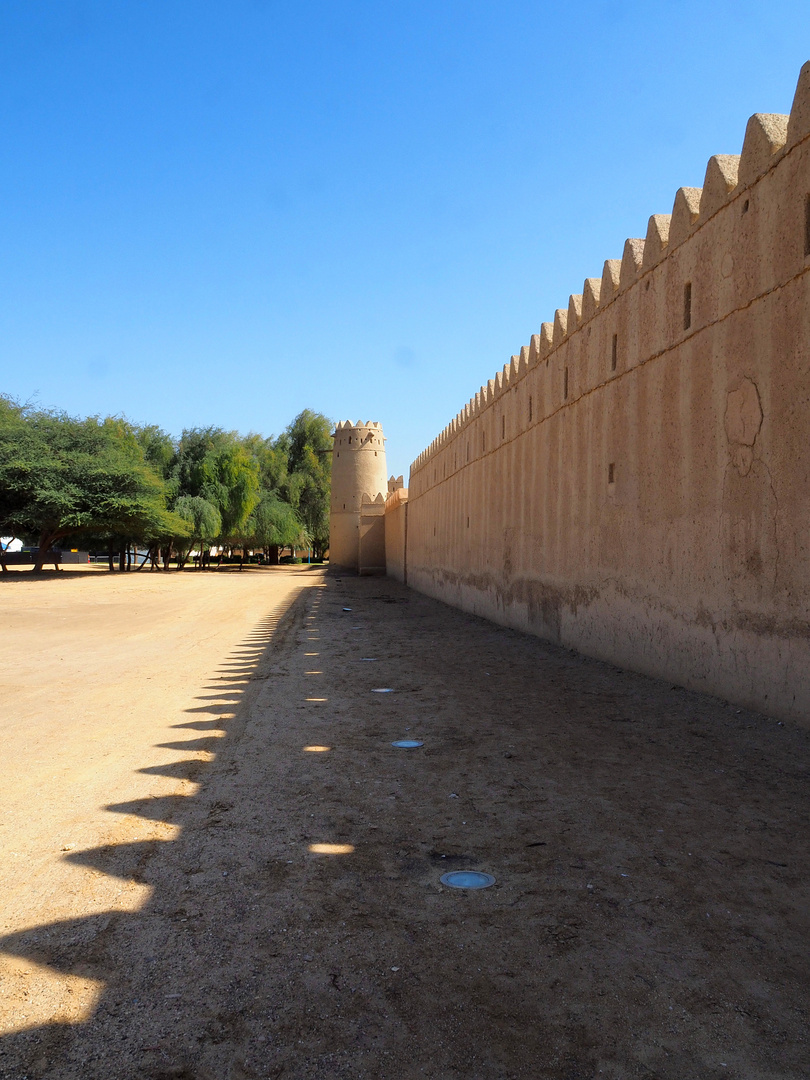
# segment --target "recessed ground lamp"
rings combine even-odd
[[[392,747],[397,748],[410,749],[422,747],[425,744],[421,741],[408,739],[405,739],[392,742]]]
[[[360,658],[361,662],[376,662],[377,658],[373,658],[365,657],[364,658]]]
[[[315,843],[309,845],[308,850],[312,853],[317,854],[334,855],[354,853],[354,845],[348,844]]]
[[[473,871],[452,871],[441,876],[440,880],[442,884],[455,888],[468,889],[479,889],[486,888],[494,884],[496,879],[491,874]]]
[[[327,752],[331,750],[331,747],[323,745],[308,745],[303,748],[304,751],[309,752]]]
[[[316,702],[320,703],[328,701],[328,698],[324,697],[307,697],[305,700],[308,702]]]
[[[353,610],[349,607],[345,607],[341,610],[343,610],[343,612],[350,612]]]

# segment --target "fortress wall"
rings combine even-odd
[[[361,575],[386,575],[386,545],[385,499],[381,491],[372,499],[364,499],[360,513],[358,559],[357,571]]]
[[[780,716],[809,721],[810,703],[810,63],[802,69],[791,117],[755,116],[749,122],[741,155],[711,158],[703,189],[679,189],[672,214],[650,217],[646,238],[627,241],[622,259],[606,262],[601,278],[592,278],[469,403],[410,468],[406,575],[411,586],[456,606],[598,657]]]
[[[402,582],[407,582],[406,547],[407,539],[408,489],[397,489],[387,496],[385,507],[385,557],[387,574]]]

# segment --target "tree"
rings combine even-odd
[[[175,500],[174,512],[187,523],[190,530],[190,539],[183,552],[178,552],[178,570],[184,566],[193,547],[200,546],[200,566],[203,566],[203,551],[220,535],[222,528],[222,520],[218,509],[203,497],[182,495]]]
[[[146,539],[166,533],[188,535],[188,525],[167,509],[164,481],[145,460],[144,452],[131,426],[121,419],[92,417],[82,420],[61,413],[25,408],[7,398],[0,398],[0,531],[37,538],[39,549],[33,570],[40,571],[48,551],[60,539],[73,534],[124,534]]]
[[[327,417],[307,409],[301,412],[288,427],[277,443],[277,448],[283,450],[287,459],[287,478],[285,484],[285,494],[310,535],[316,556],[321,557],[329,543],[329,513],[331,482],[332,425]]]
[[[272,548],[295,547],[302,547],[310,543],[310,538],[293,508],[274,492],[265,492],[247,523],[244,540],[250,546],[263,549],[267,554]]]
[[[219,538],[222,542],[232,542],[239,538],[261,496],[259,463],[236,433],[215,428],[185,430],[179,444],[177,459],[177,482],[178,496],[189,496],[202,498],[216,508],[221,518]]]

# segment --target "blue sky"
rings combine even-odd
[[[810,6],[805,2],[540,3],[521,0],[412,2],[227,0],[1,0],[0,10],[0,392],[77,414],[117,413],[176,433],[203,424],[275,435],[305,406],[337,419],[380,419],[388,438],[388,471],[407,474],[410,463],[466,402],[590,276],[600,276],[604,259],[620,257],[626,236],[644,236],[649,214],[669,211],[679,185],[700,186],[709,155],[739,152],[747,118],[752,112],[788,112],[801,64],[810,57]]]

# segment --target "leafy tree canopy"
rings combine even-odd
[[[328,546],[331,455],[330,421],[323,415],[304,409],[278,438],[239,434],[215,427],[187,429],[178,442],[155,425],[135,426],[120,418],[74,418],[62,413],[21,406],[0,396],[0,531],[38,540],[42,554],[65,537],[73,543],[103,541],[111,552],[146,543],[154,566],[160,553],[166,569],[174,553],[180,568],[197,545],[206,560],[210,545],[253,547],[314,547],[316,554]]]
[[[216,428],[184,430],[179,446],[177,457],[177,481],[179,491],[184,495],[203,498],[217,509],[221,518],[220,538],[227,540],[238,538],[261,496],[261,472],[259,463],[246,444],[235,433]]]
[[[165,484],[145,459],[144,451],[132,426],[120,419],[76,419],[62,413],[26,408],[6,398],[0,398],[0,531],[38,538],[40,559],[35,569],[40,569],[48,548],[63,537],[78,533],[123,533],[147,540],[166,534],[187,535],[188,524],[167,509]]]
[[[331,480],[332,424],[325,416],[306,409],[298,415],[279,438],[276,447],[286,455],[287,463],[286,495],[309,533],[318,553],[325,551],[329,541],[329,511]]]
[[[252,546],[266,548],[276,546],[280,548],[288,546],[301,548],[310,545],[311,539],[292,506],[273,492],[266,492],[247,523],[245,538]]]

